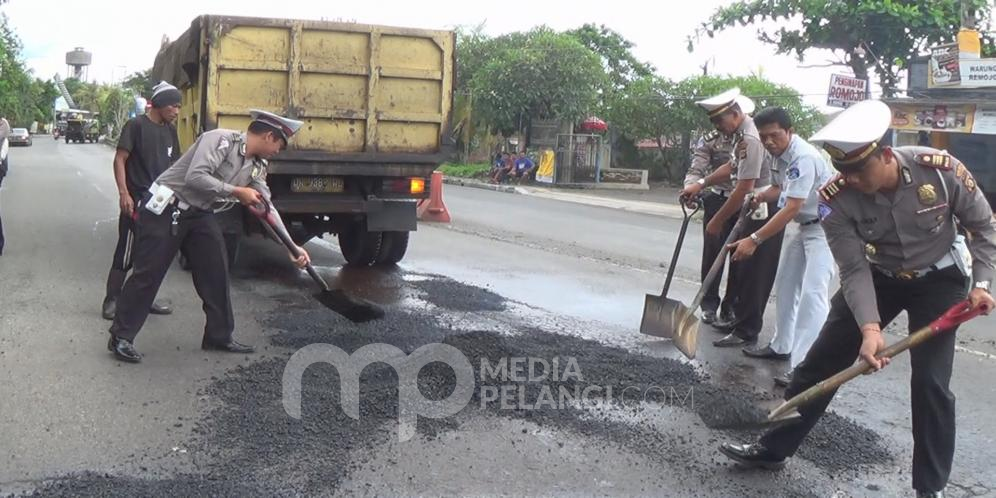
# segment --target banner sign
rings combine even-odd
[[[866,100],[868,84],[867,80],[846,75],[836,74],[832,74],[828,93],[827,106],[846,108],[855,103]]]

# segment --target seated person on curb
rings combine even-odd
[[[514,161],[514,167],[510,173],[511,178],[516,178],[517,183],[521,183],[521,181],[529,176],[536,168],[535,163],[527,156],[525,151],[518,153],[518,157]]]
[[[514,162],[511,156],[508,152],[502,153],[502,158],[499,164],[495,164],[494,169],[493,167],[491,178],[493,183],[503,183],[507,176],[514,168]]]

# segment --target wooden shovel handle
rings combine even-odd
[[[972,308],[970,301],[966,300],[954,305],[942,315],[926,326],[909,335],[901,340],[894,343],[875,356],[881,358],[891,358],[917,345],[938,334],[952,329],[956,326],[969,320],[986,311],[984,307]],[[824,396],[852,379],[869,371],[872,367],[867,361],[861,360],[850,367],[820,382],[803,392],[788,400],[773,411],[768,419],[773,419],[780,415],[820,397]]]

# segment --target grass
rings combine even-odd
[[[437,169],[445,175],[453,177],[476,178],[486,176],[490,169],[490,164],[486,163],[474,163],[470,164],[460,163],[447,163],[442,165]]]

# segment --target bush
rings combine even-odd
[[[444,175],[454,177],[473,178],[486,177],[492,165],[485,163],[464,164],[460,163],[448,163],[442,165],[438,168]]]

